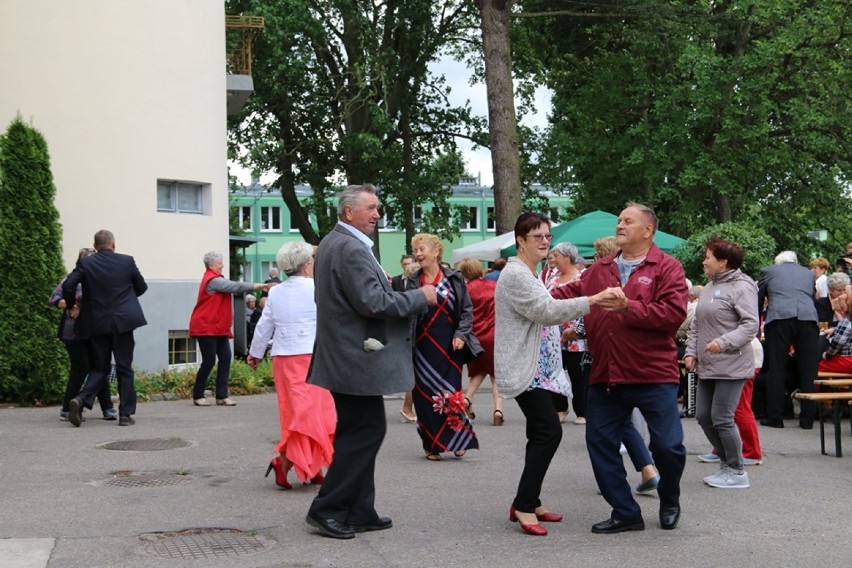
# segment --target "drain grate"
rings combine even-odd
[[[97,447],[101,449],[120,451],[158,451],[176,449],[191,446],[193,442],[174,437],[166,439],[147,439],[127,440],[117,441],[100,444]]]
[[[153,487],[170,486],[188,483],[192,481],[192,476],[184,474],[180,475],[174,472],[145,472],[119,471],[114,473],[112,477],[103,481],[102,484],[107,486],[122,487]]]
[[[160,533],[148,533],[140,536],[140,540],[146,553],[162,558],[177,559],[197,559],[230,557],[268,550],[275,543],[271,539],[260,535],[246,533],[236,529],[190,529],[185,531]]]

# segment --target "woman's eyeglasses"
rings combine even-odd
[[[526,235],[525,239],[526,238],[531,238],[535,240],[537,242],[551,241],[553,239],[553,235],[549,233],[548,234],[540,235]]]

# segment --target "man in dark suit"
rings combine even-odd
[[[115,359],[119,396],[119,426],[128,426],[136,423],[132,417],[136,409],[136,395],[132,365],[134,346],[133,330],[147,324],[137,297],[147,291],[147,285],[131,256],[115,253],[115,237],[110,231],[100,230],[95,234],[94,243],[97,254],[79,259],[75,268],[67,278],[63,286],[63,294],[70,317],[76,318],[75,331],[77,335],[89,338],[93,357],[92,366],[87,380],[79,395],[69,402],[69,421],[75,426],[80,427],[83,407],[90,409],[99,390],[110,374],[111,358]],[[81,309],[75,304],[77,283],[82,283],[82,291],[85,301]]]
[[[352,185],[343,190],[338,203],[339,222],[319,245],[314,274],[317,304],[317,334],[307,382],[330,390],[335,402],[337,417],[333,460],[320,490],[310,507],[305,521],[327,537],[350,539],[358,532],[388,529],[393,525],[391,519],[379,516],[375,509],[374,469],[377,455],[386,432],[386,422],[383,395],[412,389],[414,376],[409,318],[436,304],[436,290],[430,285],[405,292],[393,291],[386,275],[373,254],[370,236],[376,229],[379,202],[373,185]]]
[[[775,264],[762,269],[758,285],[758,305],[762,308],[768,299],[764,322],[764,334],[766,342],[766,360],[768,364],[766,417],[760,420],[761,425],[778,428],[784,428],[783,417],[785,398],[786,365],[790,347],[794,347],[801,392],[814,392],[814,381],[819,361],[818,342],[819,333],[817,312],[814,301],[814,274],[808,269],[798,264],[797,257],[794,251],[782,251],[775,259]],[[815,407],[812,401],[802,401],[799,419],[800,428],[811,429],[815,418]]]
[[[391,286],[394,291],[404,291],[403,282],[406,277],[405,273],[408,266],[415,262],[414,256],[409,254],[401,256],[401,264],[402,272],[400,275],[394,276],[391,280]]]

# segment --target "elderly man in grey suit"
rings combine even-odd
[[[395,292],[373,254],[371,236],[379,219],[377,190],[371,185],[351,185],[342,192],[338,206],[339,222],[319,245],[314,273],[317,309],[317,334],[307,382],[331,390],[337,413],[333,460],[320,491],[311,504],[305,521],[327,537],[349,539],[358,532],[388,529],[393,525],[391,519],[379,516],[375,509],[374,473],[376,457],[386,432],[386,422],[383,395],[412,390],[414,379],[409,318],[436,304],[436,291],[432,285],[405,292]]]
[[[819,333],[818,320],[814,299],[814,274],[808,269],[798,264],[797,257],[794,251],[783,251],[776,256],[774,265],[762,268],[758,286],[758,307],[764,307],[764,300],[768,300],[764,322],[764,334],[766,342],[766,359],[769,364],[769,371],[767,383],[767,416],[759,422],[764,426],[784,428],[783,417],[785,401],[786,364],[790,346],[794,347],[801,392],[814,392],[814,381],[819,361],[818,342]],[[814,402],[802,401],[799,423],[802,429],[812,429],[815,417]]]

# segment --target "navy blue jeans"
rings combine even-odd
[[[660,480],[657,490],[660,500],[660,507],[679,506],[680,480],[685,466],[686,452],[683,442],[683,430],[680,420],[677,399],[678,383],[664,384],[612,385],[608,392],[605,384],[590,385],[587,395],[587,411],[586,442],[596,480],[603,496],[612,508],[612,518],[629,521],[641,518],[641,510],[633,495],[626,476],[623,459],[619,451],[630,416],[634,408],[638,408],[646,420],[650,434],[650,450],[660,475]]]

